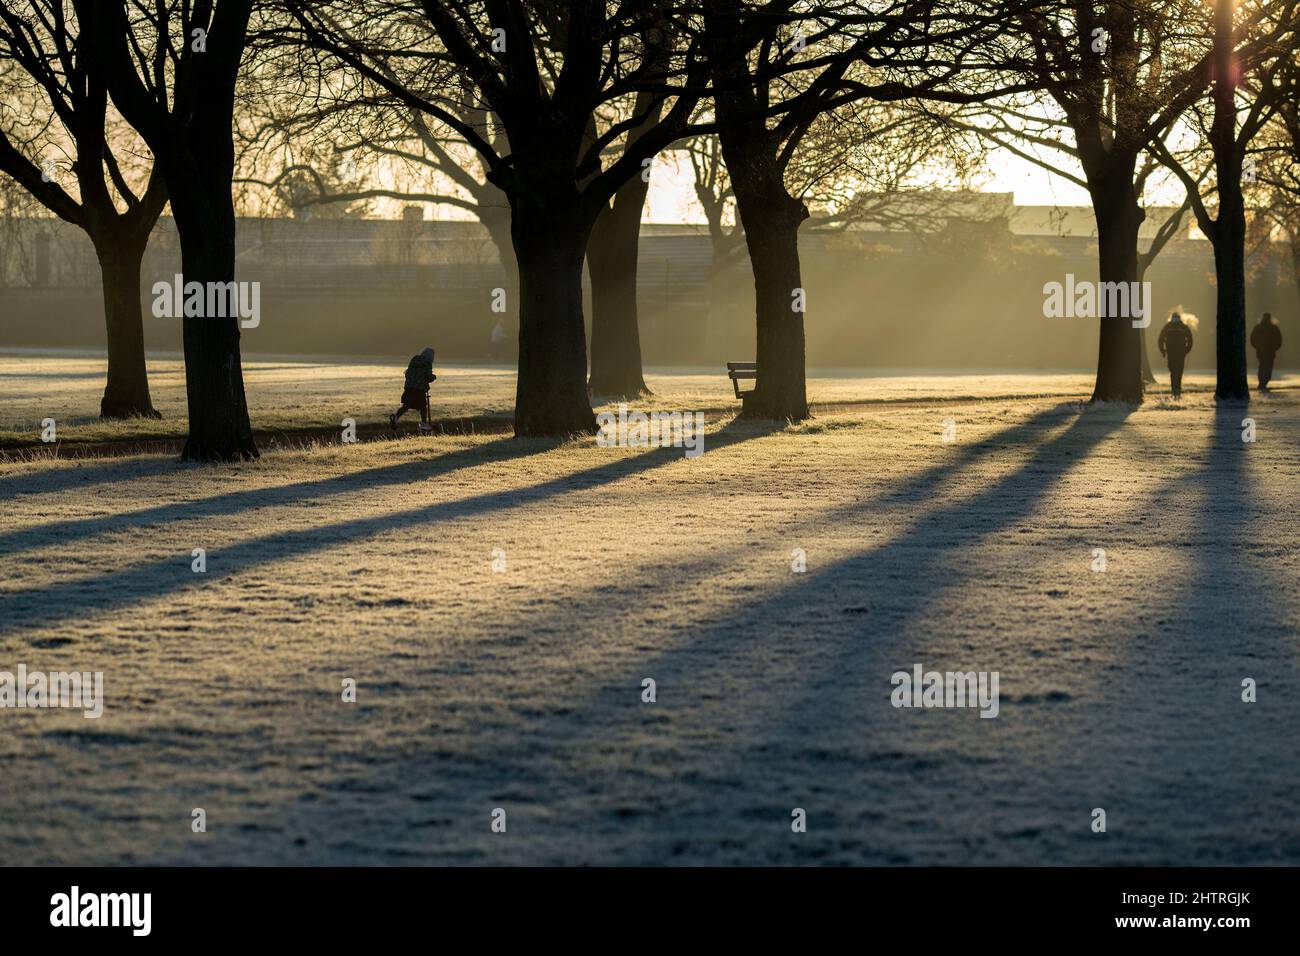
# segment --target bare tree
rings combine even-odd
[[[90,68],[91,52],[77,17],[63,0],[29,0],[21,8],[15,4],[0,7],[0,68],[8,98],[0,104],[0,167],[54,215],[82,229],[91,240],[100,266],[108,358],[107,380],[99,411],[103,418],[158,417],[151,400],[146,367],[140,292],[141,264],[149,236],[167,201],[163,176],[111,120],[106,85]]]
[[[252,88],[242,96],[237,121],[238,166],[237,185],[259,187],[281,197],[286,189],[292,190],[291,208],[339,207],[385,199],[445,206],[473,214],[485,227],[510,278],[510,300],[517,288],[508,203],[501,190],[486,178],[487,169],[478,153],[450,128],[370,80],[322,58],[301,33],[289,34],[277,25],[262,32],[254,41],[268,50]],[[460,121],[494,142],[495,148],[508,154],[503,129],[470,96],[446,103]],[[348,43],[376,46],[395,42],[409,27],[375,17],[348,30]],[[426,85],[419,95],[436,98],[442,87],[457,82],[440,70],[432,70],[421,78]],[[345,29],[335,20],[333,30]]]
[[[1028,98],[1014,98],[992,104],[970,125],[1011,153],[1088,190],[1097,224],[1100,282],[1134,284],[1181,225],[1182,211],[1162,223],[1146,253],[1139,249],[1139,231],[1146,216],[1142,198],[1156,165],[1146,153],[1194,102],[1210,68],[1208,51],[1184,25],[1197,0],[1075,0],[1052,7],[1021,12],[1011,23],[1030,49],[1021,71],[1038,86]],[[1141,403],[1144,382],[1152,379],[1144,355],[1142,334],[1128,315],[1106,316],[1100,320],[1097,372],[1092,400]]]
[[[650,173],[648,164],[641,172],[625,181],[595,220],[587,253],[592,292],[591,370],[589,382],[590,394],[610,398],[632,398],[648,392],[643,375],[639,328],[637,285],[640,225],[649,186]],[[638,92],[632,103],[630,113],[640,121],[626,133],[626,144],[633,144],[659,122],[663,106],[662,100],[652,90]]]
[[[1286,101],[1300,47],[1300,27],[1295,0],[1270,3],[1214,0],[1213,8],[1198,19],[1212,50],[1211,74],[1201,91],[1209,95],[1208,118],[1200,108],[1190,113],[1190,123],[1210,157],[1213,175],[1209,188],[1217,199],[1213,216],[1200,181],[1189,169],[1189,162],[1159,141],[1155,146],[1156,153],[1183,182],[1197,223],[1214,248],[1216,281],[1216,399],[1223,401],[1249,401],[1246,319],[1246,256],[1247,220],[1242,172],[1252,143]]]
[[[1276,79],[1285,91],[1272,121],[1252,145],[1252,155],[1258,159],[1257,182],[1252,194],[1260,221],[1261,242],[1268,243],[1274,230],[1280,230],[1289,248],[1290,267],[1296,286],[1300,289],[1300,63],[1295,63]]]
[[[327,50],[374,83],[453,130],[480,154],[487,167],[487,179],[503,191],[511,207],[512,244],[520,274],[520,345],[515,424],[518,435],[565,435],[596,430],[587,394],[585,333],[582,316],[582,268],[592,227],[618,189],[642,170],[642,163],[681,136],[688,117],[706,88],[690,6],[674,5],[666,15],[649,1],[615,9],[593,0],[529,3],[516,0],[459,3],[289,4],[310,43]],[[662,116],[606,167],[600,161],[610,147],[644,122],[645,116],[632,116],[591,136],[595,115],[645,90]],[[393,17],[426,30],[423,39],[399,49],[353,42],[357,18]],[[509,151],[459,115],[468,98],[501,124]],[[469,80],[466,89],[446,85],[439,96],[428,92],[426,75],[435,63],[451,64]],[[669,50],[648,52],[643,44],[646,16],[667,17],[663,30]]]
[[[1010,9],[1004,4],[971,2],[949,5],[894,3],[883,6],[829,2],[798,8],[785,1],[710,0],[705,6],[718,132],[751,262],[756,295],[756,385],[744,401],[744,415],[794,421],[807,417],[804,335],[805,296],[798,253],[798,231],[811,214],[802,198],[790,193],[787,171],[819,117],[860,100],[883,102],[924,99],[955,103],[975,101],[1024,89],[1024,84],[998,82],[1003,63],[998,52],[999,30]]]
[[[430,202],[472,212],[488,230],[508,275],[507,313],[517,300],[518,275],[511,235],[510,205],[503,192],[488,178],[486,161],[438,117],[413,107],[362,74],[345,75],[318,57],[305,36],[298,36],[298,60],[277,56],[275,69],[261,77],[268,87],[259,103],[244,105],[242,166],[261,170],[236,179],[279,191],[291,180],[301,185],[296,198],[304,207],[380,197]],[[640,220],[648,188],[649,167],[627,180],[595,218],[587,253],[592,295],[589,392],[607,397],[629,398],[644,393],[637,311],[636,284]],[[510,154],[504,127],[467,88],[458,99],[442,97],[442,90],[464,86],[444,69],[435,68],[403,78],[406,87],[427,99],[441,99],[458,120],[491,141],[497,153]],[[616,160],[624,145],[655,126],[663,110],[663,97],[646,88],[592,113],[588,142],[594,142],[612,125],[635,115],[640,121],[620,139],[604,147],[601,163]],[[330,18],[330,28],[352,47],[370,49],[393,47],[412,35],[408,22],[391,15],[354,22]],[[666,50],[660,23],[651,13],[641,18],[641,48]],[[357,170],[365,163],[366,182],[329,183],[329,169],[350,163]],[[545,74],[556,74],[561,52],[539,43],[536,50]],[[335,155],[326,165],[305,162],[302,155],[327,142]],[[415,175],[416,182],[396,183],[395,168]],[[276,34],[278,41],[293,44],[295,37]]]
[[[743,247],[743,233],[734,211],[734,194],[722,155],[717,135],[707,135],[690,139],[684,149],[692,168],[694,193],[704,215],[712,246],[714,265],[725,259],[732,260]]]
[[[108,89],[118,110],[151,148],[165,180],[179,236],[184,280],[207,288],[226,287],[235,280],[235,219],[232,192],[234,158],[232,131],[236,82],[245,46],[253,0],[188,0],[126,5],[73,0],[84,35],[92,38],[92,72]],[[190,430],[181,457],[192,460],[233,460],[254,458],[258,454],[249,420],[241,366],[237,314],[184,316],[182,320]]]
[[[982,155],[982,139],[962,132],[953,135],[953,127],[938,118],[947,114],[944,105],[907,101],[878,103],[871,100],[857,100],[818,116],[784,170],[787,191],[802,201],[810,213],[800,232],[839,232],[862,225],[923,235],[935,230],[954,215],[952,190],[968,185]],[[736,216],[734,195],[716,134],[692,139],[682,149],[691,166],[695,196],[706,223],[712,251],[707,281],[711,303],[723,300],[726,277],[745,253],[744,233]]]

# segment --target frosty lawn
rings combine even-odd
[[[730,421],[725,374],[652,375],[653,407],[711,411],[704,455],[469,435],[272,450],[254,465],[198,467],[159,456],[0,463],[0,669],[103,671],[104,716],[57,710],[0,710],[0,838],[8,862],[79,863],[1219,863],[1300,863],[1300,671],[1296,481],[1300,471],[1300,400],[1285,388],[1242,409],[1216,410],[1204,390],[1171,405],[1159,391],[1138,411],[1033,395],[1086,394],[1089,376],[809,378],[818,418],[786,430]],[[324,424],[393,404],[391,367],[252,370],[253,422],[295,404]],[[919,665],[926,671],[999,671],[1000,710],[892,708],[890,674]],[[510,407],[508,372],[441,368],[433,396],[469,408]],[[15,435],[44,414],[18,377],[41,365],[9,358],[2,426]],[[97,379],[52,394],[75,429],[91,431]],[[807,810],[807,833],[790,832],[793,809]],[[1256,420],[1257,442],[1240,441],[1244,415]],[[193,809],[206,810],[207,833],[190,832]],[[357,703],[340,700],[343,679],[357,680]],[[1258,703],[1242,702],[1243,679],[1257,681]],[[489,828],[496,807],[507,811],[506,833]],[[1097,807],[1107,810],[1107,833],[1090,829]],[[178,419],[163,382],[154,401]],[[206,551],[206,574],[191,571],[195,548]],[[657,701],[642,703],[643,679],[655,680]],[[942,442],[943,418],[955,421],[955,442]]]
[[[71,451],[83,443],[184,438],[187,428],[183,362],[176,358],[149,361],[151,393],[162,420],[103,421],[97,418],[105,371],[103,356],[73,353],[53,357],[0,351],[0,451],[34,447],[39,454],[52,452],[41,444],[41,421],[53,417],[57,423],[56,438]],[[405,360],[315,361],[246,358],[243,364],[253,427],[262,434],[317,429],[337,441],[343,419],[352,418],[361,427],[382,425],[399,404]],[[809,374],[809,396],[814,403],[907,401],[993,395],[1019,396],[1088,397],[1093,386],[1092,374],[962,376],[877,373],[865,381],[859,371],[813,370]],[[432,413],[437,420],[495,416],[507,431],[514,403],[515,369],[488,365],[438,365],[438,380],[432,387]],[[649,370],[646,377],[656,395],[639,407],[709,411],[711,419],[731,416],[739,409],[724,369]],[[409,417],[402,430],[416,431]]]

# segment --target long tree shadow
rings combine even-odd
[[[156,527],[176,520],[233,515],[245,510],[280,506],[325,495],[401,484],[417,480],[440,477],[476,464],[503,461],[551,449],[554,443],[500,439],[487,444],[426,459],[267,488],[235,491],[195,500],[164,504],[127,513],[57,521],[0,534],[0,550],[12,553],[69,537],[81,540],[97,535]],[[1067,403],[1039,411],[1023,422],[970,444],[952,446],[941,462],[899,485],[892,494],[903,500],[920,489],[933,486],[936,478],[999,450],[1035,439],[1076,407]],[[9,476],[9,492],[50,493],[86,485],[83,467],[62,468],[54,475]],[[201,475],[200,467],[163,459],[146,464],[106,463],[93,471],[105,481],[129,480],[142,466],[145,474],[163,474],[190,469]],[[717,434],[725,437],[735,433],[730,425]]]
[[[433,735],[420,751],[413,753],[408,746],[396,755],[384,751],[364,753],[362,767],[373,768],[374,778],[342,771],[332,776],[331,791],[313,791],[324,800],[282,808],[287,815],[279,823],[285,826],[301,825],[304,808],[321,821],[320,840],[312,844],[322,851],[332,844],[365,844],[369,838],[371,822],[350,818],[344,830],[354,835],[348,840],[326,834],[338,832],[341,818],[348,816],[349,795],[399,787],[398,780],[445,777],[449,765],[445,761],[453,759],[459,780],[456,799],[439,805],[438,810],[446,814],[456,802],[477,800],[485,794],[503,793],[502,799],[521,793],[533,796],[552,793],[561,798],[564,790],[578,782],[540,769],[534,758],[552,748],[551,735],[536,740],[531,734],[492,739],[487,730],[478,730],[468,751],[461,751],[453,758],[448,739]],[[963,467],[972,464],[1000,450],[1035,446],[1050,432],[1072,417],[1059,408],[1043,410],[1026,420],[972,444],[949,446],[941,450],[941,460],[891,489],[888,498],[915,496],[922,510],[943,485]],[[623,689],[616,695],[610,695],[604,687],[590,687],[590,681],[581,681],[570,690],[579,694],[572,716],[565,719],[558,749],[583,756],[586,751],[615,746],[638,728],[628,725],[626,683],[634,677],[633,687],[642,674],[614,674],[612,680]],[[595,829],[633,830],[633,842],[643,838],[636,828],[649,817],[644,809],[644,793],[615,806],[622,787],[619,781],[608,783],[604,772],[593,774],[593,784],[607,788],[593,799],[590,806],[576,808],[585,816],[591,816]],[[292,554],[358,538],[396,522],[427,520],[426,514],[449,517],[457,502],[431,509],[423,509],[365,522],[350,522],[324,530],[310,541],[291,536],[288,542]],[[649,453],[552,482],[550,491],[555,494],[600,484],[674,459],[678,454]],[[385,839],[391,843],[396,832],[398,841],[423,840],[419,823],[413,831],[404,817],[394,821],[389,829],[375,837],[381,844],[348,851],[369,858],[401,859],[426,858],[432,853],[448,858],[440,848],[405,844],[391,855],[379,848]],[[699,642],[716,640],[724,650],[744,649],[752,634],[731,634],[727,624],[716,623],[698,631],[701,637],[689,654],[708,653],[708,646]],[[158,585],[150,588],[154,594],[174,592],[179,578],[189,584],[187,558],[159,566],[145,566],[144,571],[163,575]],[[715,660],[710,667],[702,667],[697,678],[674,681],[670,679],[666,685],[678,700],[704,682],[704,696],[714,694],[707,684],[726,665]],[[282,745],[288,748],[285,753],[315,753],[322,746],[299,720]],[[147,595],[126,594],[119,597],[95,598],[67,611],[64,617],[128,603]],[[812,516],[810,526],[821,520],[840,521],[861,518],[870,510],[867,504],[859,503]],[[592,591],[575,599],[586,604],[621,607],[631,616],[632,603],[620,604],[619,593]],[[672,735],[684,732],[682,723],[657,728],[656,739],[639,745],[648,748],[672,744]],[[242,566],[271,559],[258,546],[241,549],[232,556]],[[86,596],[70,588],[50,594],[42,612],[69,599],[75,603]],[[671,573],[708,573],[707,564],[720,560],[716,555],[685,563]],[[757,434],[751,432],[714,438],[708,446],[712,453]],[[113,575],[107,588],[130,589],[132,578],[141,572],[124,569],[124,573]],[[441,848],[450,845],[452,858],[462,858],[457,849],[467,845],[468,833],[463,841],[458,834],[448,834],[449,841],[440,841]],[[513,505],[482,495],[472,506],[493,511]],[[329,747],[319,755],[349,766],[351,759]],[[573,634],[575,655],[582,655],[582,644],[597,635]],[[676,794],[672,786],[658,787],[656,804]],[[441,699],[437,683],[421,691],[423,699]],[[592,737],[599,725],[587,723],[592,717],[610,726],[610,733]],[[682,782],[689,788],[702,785],[692,769]],[[663,657],[669,667],[685,666],[676,653]],[[678,763],[669,759],[659,765],[670,778]],[[655,822],[672,829],[676,812]],[[691,790],[684,800],[687,811],[693,806],[697,795]],[[810,581],[835,571],[830,568],[813,571]],[[686,728],[686,734],[711,731],[711,727]],[[558,841],[571,843],[571,834],[558,834]],[[754,684],[760,693],[764,690],[762,674]],[[637,859],[636,851],[626,851],[621,858]],[[639,807],[631,818],[623,815],[631,807]],[[778,670],[788,667],[790,660],[778,661]],[[473,660],[454,666],[474,668]],[[839,617],[839,608],[830,608],[827,613]],[[585,773],[584,760],[573,765]],[[280,535],[258,540],[264,545]],[[283,859],[302,860],[290,852]],[[527,660],[520,659],[517,666],[528,667]],[[600,712],[608,707],[613,710],[612,716]],[[628,779],[638,779],[636,767]],[[502,658],[504,650],[489,656]],[[797,438],[792,438],[791,447],[797,447]],[[417,812],[428,804],[412,807]],[[827,586],[822,582],[814,593]],[[571,487],[564,487],[566,481],[574,482]],[[296,815],[295,824],[287,822]]]
[[[1059,477],[1122,424],[1127,412],[1080,415],[1062,434],[1031,448],[1022,465],[975,495],[926,512],[888,542],[813,571],[744,610],[744,619],[708,628],[639,669],[678,695],[719,702],[701,709],[702,719],[729,729],[725,747],[708,758],[714,780],[670,798],[671,813],[646,821],[639,844],[626,849],[626,862],[671,859],[682,850],[680,833],[709,832],[740,847],[771,824],[788,829],[790,807],[816,800],[820,826],[832,832],[862,834],[839,850],[862,852],[870,843],[867,832],[894,829],[889,839],[876,841],[874,852],[906,858],[910,837],[934,838],[951,827],[939,811],[912,821],[883,813],[891,788],[915,787],[921,803],[943,789],[944,772],[964,760],[961,740],[991,729],[992,720],[919,720],[908,731],[889,705],[890,674],[927,658],[931,632],[959,625],[933,606],[942,593],[980,579],[985,572],[978,544],[1032,514]],[[711,728],[698,723],[662,740],[634,713],[607,700],[583,725],[602,728],[600,737],[573,742],[577,751],[597,745],[613,767],[606,779],[618,802],[636,798],[625,784],[637,778],[636,765],[671,760],[691,738]],[[999,669],[978,646],[970,647],[975,661],[928,661],[935,669]],[[797,848],[773,849],[779,859],[808,859]],[[988,805],[951,807],[959,818]],[[589,768],[602,766],[575,753],[574,760]],[[771,642],[754,643],[754,634],[771,635]],[[866,510],[848,520],[861,523],[870,517]],[[969,794],[960,803],[977,802],[980,794]],[[633,766],[617,756],[635,753]]]
[[[581,818],[588,841],[605,842],[591,861],[664,862],[695,851],[694,861],[726,859],[726,851],[748,846],[753,861],[755,829],[787,834],[791,802],[815,792],[823,805],[820,827],[832,814],[851,817],[880,794],[881,776],[926,772],[943,761],[882,739],[889,716],[889,674],[906,663],[899,650],[907,626],[925,618],[926,603],[969,576],[977,542],[1030,514],[1060,475],[1122,424],[1125,412],[1075,416],[1059,436],[1040,440],[1060,413],[1045,413],[967,449],[905,483],[921,497],[917,517],[888,543],[818,567],[725,620],[690,629],[684,642],[646,660],[624,655],[615,672],[584,675],[585,690],[566,679],[562,709],[539,725],[501,735],[485,729],[469,735],[452,758],[446,738],[430,741],[427,753],[402,752],[402,776],[444,778],[454,765],[456,786],[440,807],[447,819],[472,819],[475,802],[510,799],[535,813],[530,829],[541,833],[547,821]],[[929,495],[956,467],[1008,446],[1027,448],[1020,467],[971,496],[926,512]],[[571,834],[565,830],[522,850],[512,843],[512,860],[574,861]],[[433,857],[456,858],[479,841],[468,823],[464,832],[448,833]],[[867,525],[878,502],[850,506],[818,517]],[[629,607],[616,590],[566,597],[565,603]],[[633,689],[648,675],[658,682],[661,704],[642,708]],[[373,782],[351,779],[347,789],[379,786],[394,768],[384,760]],[[775,837],[767,858],[805,860]],[[680,579],[697,561],[674,567],[666,579]],[[868,775],[852,765],[860,756],[875,763]],[[583,635],[575,635],[574,660],[584,659]],[[862,751],[860,742],[881,733],[880,746]],[[854,818],[838,828],[841,834],[863,828]],[[810,762],[798,753],[808,747],[819,751]],[[939,732],[932,747],[953,747]],[[933,780],[918,780],[918,793],[933,787]],[[316,808],[328,827],[329,804]],[[896,835],[907,826],[888,820]],[[838,811],[824,811],[833,796]],[[521,672],[536,665],[522,660]]]
[[[253,567],[359,541],[387,531],[423,523],[485,516],[543,502],[556,496],[599,487],[681,460],[681,448],[660,448],[517,489],[490,493],[326,525],[278,532],[238,542],[209,556],[209,570],[200,581],[189,570],[189,554],[128,566],[110,573],[59,581],[45,586],[0,592],[0,635],[56,626],[67,621],[202,586]],[[222,516],[240,508],[298,501],[306,487],[315,493],[372,490],[375,486],[440,476],[454,470],[536,452],[535,443],[509,439],[493,444],[485,459],[482,447],[454,453],[432,462],[424,460],[280,488],[233,493],[198,502],[147,509],[151,524],[186,518]],[[709,449],[715,451],[778,431],[784,426],[776,423],[731,423],[709,437]],[[141,527],[138,512],[119,522],[113,517],[89,520],[97,531]],[[86,520],[61,533],[86,532]],[[44,527],[8,537],[48,534]]]
[[[17,379],[21,380],[40,379],[49,379],[63,381],[82,379],[91,380],[102,379],[106,378],[106,370],[98,369],[93,371],[81,372],[68,370],[52,371],[42,371],[0,372],[0,379]]]
[[[178,520],[231,516],[244,511],[283,506],[336,494],[375,490],[422,480],[447,477],[463,469],[504,462],[557,448],[559,441],[502,439],[426,458],[283,485],[228,492],[205,498],[163,504],[126,513],[62,520],[0,534],[0,548],[11,553],[72,537],[81,540],[95,535],[156,528]],[[170,461],[158,463],[155,473],[189,471],[198,483],[205,477],[205,466]],[[118,467],[103,466],[121,481],[132,476],[130,465]],[[72,486],[75,469],[64,479]],[[40,491],[49,490],[41,475]]]
[[[624,846],[612,856],[620,862],[669,861],[692,849],[693,835],[751,850],[755,824],[780,832],[798,795],[814,790],[839,810],[823,810],[821,826],[838,827],[825,817],[848,817],[880,801],[881,777],[938,771],[939,757],[910,755],[895,742],[864,753],[859,744],[873,729],[863,719],[874,712],[881,730],[890,716],[888,675],[916,657],[898,653],[904,627],[923,616],[928,602],[978,568],[978,555],[970,553],[979,541],[1031,513],[1058,476],[1122,423],[1124,414],[1079,416],[1062,434],[1033,448],[1021,467],[970,498],[925,513],[889,543],[815,570],[744,610],[744,617],[695,630],[686,642],[611,681],[613,690],[602,690],[576,706],[570,734],[547,759],[574,772],[570,780],[538,778],[534,739],[482,745],[498,755],[479,787],[493,793],[511,781],[535,781],[553,801],[563,792],[571,802],[548,806],[548,816],[561,818],[578,811],[598,831]],[[665,700],[696,701],[695,713],[650,724],[623,688],[637,686],[644,676],[654,676]],[[876,765],[870,778],[852,766],[860,756]],[[798,756],[806,747],[818,751],[811,763]],[[886,632],[863,635],[863,621]],[[805,859],[783,847],[777,858]],[[847,794],[838,781],[848,778],[855,784]],[[928,746],[945,746],[942,732]],[[838,831],[853,832],[855,820]],[[627,842],[629,828],[640,836]]]
[[[27,495],[50,495],[73,489],[87,489],[101,485],[167,474],[200,467],[179,461],[173,456],[130,460],[85,459],[77,463],[0,476],[0,498],[11,499]]]
[[[1140,840],[1150,861],[1165,865],[1239,865],[1243,863],[1293,863],[1300,858],[1300,835],[1292,824],[1300,808],[1296,788],[1300,759],[1293,742],[1300,719],[1300,681],[1293,571],[1297,528],[1288,502],[1268,497],[1280,490],[1261,487],[1251,472],[1267,472],[1268,444],[1287,441],[1263,422],[1256,443],[1242,442],[1243,419],[1254,412],[1240,405],[1217,405],[1203,461],[1163,504],[1186,567],[1176,564],[1152,582],[1149,610],[1155,623],[1143,641],[1131,641],[1118,678],[1103,705],[1113,721],[1123,720],[1139,754],[1121,776],[1099,758],[1094,773],[1112,775],[1112,800],[1124,811],[1135,840]],[[1243,701],[1246,679],[1255,682],[1256,703]]]

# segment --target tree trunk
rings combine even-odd
[[[512,234],[520,280],[520,320],[518,377],[514,426],[516,436],[564,436],[595,433],[596,426],[586,387],[587,365],[582,293],[582,271],[591,225],[580,210],[577,193],[546,198],[542,191],[526,185],[515,191],[512,212]]]
[[[808,417],[805,376],[804,296],[798,247],[798,229],[809,214],[803,203],[789,195],[765,134],[756,136],[742,127],[723,127],[721,139],[754,276],[756,311],[756,377],[754,390],[743,398],[743,416],[799,422]]]
[[[1148,329],[1139,329],[1138,335],[1141,375],[1141,379],[1145,391],[1145,386],[1158,383],[1149,360],[1149,347],[1147,339]],[[1139,264],[1137,275],[1137,282],[1142,283],[1145,279],[1147,268]]]
[[[1091,180],[1090,184],[1098,233],[1100,283],[1131,283],[1137,281],[1138,230],[1143,217],[1133,183],[1133,164],[1114,158],[1106,174]],[[1094,392],[1090,401],[1118,401],[1136,405],[1141,403],[1143,395],[1141,363],[1141,330],[1133,327],[1132,316],[1101,316],[1100,321],[1098,363]]]
[[[1300,292],[1300,221],[1288,231],[1288,241],[1291,254],[1293,283],[1296,289]]]
[[[621,184],[610,204],[602,208],[594,224],[591,240],[588,244],[588,262],[592,286],[592,325],[590,394],[627,399],[650,393],[643,378],[637,295],[640,223],[649,187],[648,166],[638,175]],[[636,95],[632,113],[643,120],[627,134],[626,150],[632,148],[660,119],[664,102],[655,91],[643,90]],[[658,70],[667,69],[663,32],[657,26],[646,34]]]
[[[235,276],[235,220],[232,189],[235,160],[232,133],[237,78],[254,0],[227,0],[214,4],[195,4],[192,12],[204,26],[205,44],[196,61],[181,57],[181,66],[151,89],[141,83],[133,50],[133,13],[122,4],[74,0],[75,11],[91,59],[93,76],[108,90],[119,113],[146,140],[165,183],[180,240],[183,283],[233,283]],[[238,315],[199,315],[182,317],[189,432],[181,458],[202,461],[230,461],[256,458],[258,454],[252,435],[242,377]],[[169,25],[186,19],[162,4],[148,16],[165,39]],[[159,68],[168,61],[174,50],[159,51]]]
[[[1215,64],[1214,115],[1209,138],[1214,154],[1218,187],[1219,209],[1212,237],[1217,285],[1216,306],[1216,401],[1248,401],[1245,298],[1245,250],[1246,224],[1241,183],[1243,155],[1237,144],[1237,66],[1233,54],[1233,4],[1225,0],[1216,0],[1214,58]]]
[[[1250,401],[1248,382],[1245,287],[1245,223],[1240,187],[1226,189],[1220,186],[1220,203],[1214,247],[1216,282],[1216,399],[1222,401]]]
[[[189,433],[181,458],[198,461],[230,461],[254,459],[259,456],[251,429],[242,374],[239,318],[232,316],[191,316],[182,319],[189,423]],[[235,278],[235,220],[229,175],[222,172],[223,161],[218,156],[214,163],[196,162],[190,181],[173,173],[167,178],[180,243],[184,283],[232,282]]]
[[[612,206],[602,211],[593,228],[587,254],[592,290],[591,376],[588,387],[592,395],[621,399],[635,398],[648,392],[643,376],[638,314],[637,287],[640,219],[648,184],[637,176],[620,189]]]
[[[745,416],[798,422],[808,418],[805,371],[805,333],[801,299],[803,295],[797,237],[799,224],[807,214],[800,202],[783,195],[785,209],[772,209],[766,218],[766,229],[748,223],[745,232],[754,276],[756,307],[756,387],[743,401],[743,412]]]
[[[145,358],[140,281],[142,260],[148,236],[138,239],[117,232],[97,239],[94,244],[101,271],[107,342],[108,369],[106,386],[101,402],[100,417],[108,419],[121,419],[135,417],[160,418],[151,401]]]
[[[716,88],[713,104],[720,124],[719,144],[730,179],[754,277],[756,313],[756,387],[743,399],[742,416],[800,422],[808,417],[805,376],[804,298],[798,249],[798,229],[809,214],[805,206],[786,191],[780,152],[781,141],[761,117],[763,101],[756,95],[747,63],[747,48],[741,24],[740,3],[705,4],[705,30]]]

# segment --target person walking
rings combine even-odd
[[[1279,326],[1270,313],[1265,312],[1260,321],[1251,331],[1250,343],[1256,351],[1258,363],[1258,386],[1261,391],[1266,391],[1273,372],[1276,353],[1280,350],[1282,339]]]
[[[1181,397],[1181,385],[1186,356],[1193,347],[1193,336],[1190,326],[1184,322],[1181,313],[1174,312],[1160,333],[1158,339],[1158,346],[1162,356],[1166,358],[1171,380],[1172,395],[1176,399]]]
[[[401,405],[395,413],[389,416],[390,429],[396,431],[398,421],[407,410],[419,410],[421,417],[420,431],[429,431],[432,427],[429,418],[428,386],[438,377],[433,373],[434,351],[433,347],[426,347],[420,354],[412,357],[405,372],[404,387],[401,398]]]

